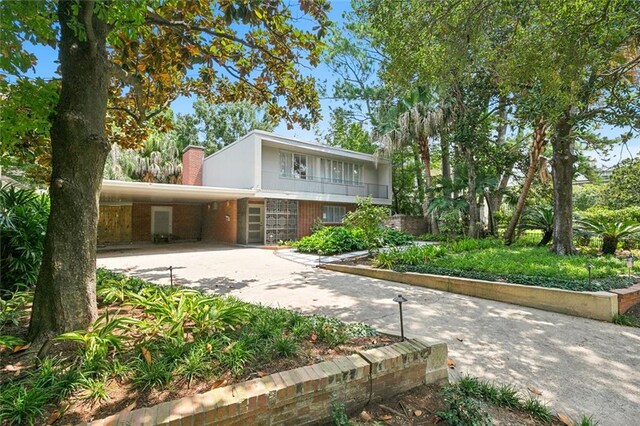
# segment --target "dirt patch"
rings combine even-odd
[[[431,425],[438,424],[444,426],[448,424],[439,417],[438,413],[447,408],[443,398],[440,385],[424,385],[402,394],[398,395],[391,399],[369,405],[360,413],[351,416],[350,421],[354,424],[360,425],[379,424],[398,426]],[[534,418],[528,413],[512,410],[483,403],[483,407],[490,415],[494,425],[509,426],[540,426],[549,424]],[[556,426],[563,424],[555,419],[550,425]]]

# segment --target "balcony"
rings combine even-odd
[[[307,176],[307,179],[303,179],[284,176],[281,176],[279,172],[274,172],[262,171],[262,190],[268,190],[290,192],[298,192],[328,194],[365,197],[369,196],[373,198],[384,199],[388,199],[388,185],[383,185],[372,183],[345,183],[331,182],[324,178]]]

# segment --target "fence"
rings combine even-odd
[[[588,236],[574,235],[574,244],[577,246],[588,247],[598,249],[602,247],[603,241],[602,237],[594,236]],[[516,241],[524,243],[533,244],[540,242],[543,236],[543,232],[540,230],[529,230],[518,233]]]

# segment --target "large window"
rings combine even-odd
[[[290,152],[280,151],[280,175],[283,177],[308,180],[320,180],[327,183],[358,185],[362,185],[363,166],[359,164],[323,158],[319,158],[314,156]]]
[[[324,223],[341,223],[346,213],[346,208],[343,206],[323,206],[322,219]]]

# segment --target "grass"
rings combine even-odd
[[[109,383],[115,383],[129,395],[146,395],[152,390],[190,388],[194,382],[239,380],[259,371],[268,371],[283,365],[307,364],[312,357],[311,347],[332,348],[354,337],[377,335],[376,331],[364,324],[347,324],[335,319],[317,315],[305,316],[292,311],[245,303],[231,297],[211,296],[194,290],[160,286],[100,269],[97,278],[97,292],[102,313],[89,329],[66,333],[57,337],[56,342],[72,342],[77,348],[77,354],[66,353],[64,358],[45,358],[38,369],[28,374],[24,380],[9,382],[0,388],[0,425],[42,424],[43,417],[48,410],[71,397],[94,405],[109,400],[110,405],[118,404],[110,395]],[[4,319],[14,323],[14,308]],[[31,300],[25,300],[15,304],[20,309]],[[6,338],[6,342],[20,342]]]
[[[462,240],[457,242],[444,244],[440,246],[411,247],[406,250],[399,250],[379,254],[374,260],[374,266],[404,271],[463,277],[495,281],[507,281],[513,283],[581,291],[597,291],[628,287],[630,280],[624,275],[626,268],[623,261],[613,256],[558,256],[549,252],[548,248],[544,247],[517,246],[505,247],[497,240]],[[589,284],[589,273],[586,265],[591,263],[591,281]]]
[[[465,376],[455,383],[443,388],[443,394],[446,405],[445,409],[438,413],[438,417],[446,421],[453,426],[473,425],[488,426],[492,424],[492,419],[482,403],[488,403],[494,406],[501,407],[524,412],[546,424],[551,422],[553,415],[548,407],[536,398],[521,396],[515,387],[507,385],[498,385],[469,376]]]
[[[616,314],[611,321],[615,324],[626,326],[635,327],[640,327],[640,318],[632,315],[624,314]]]

